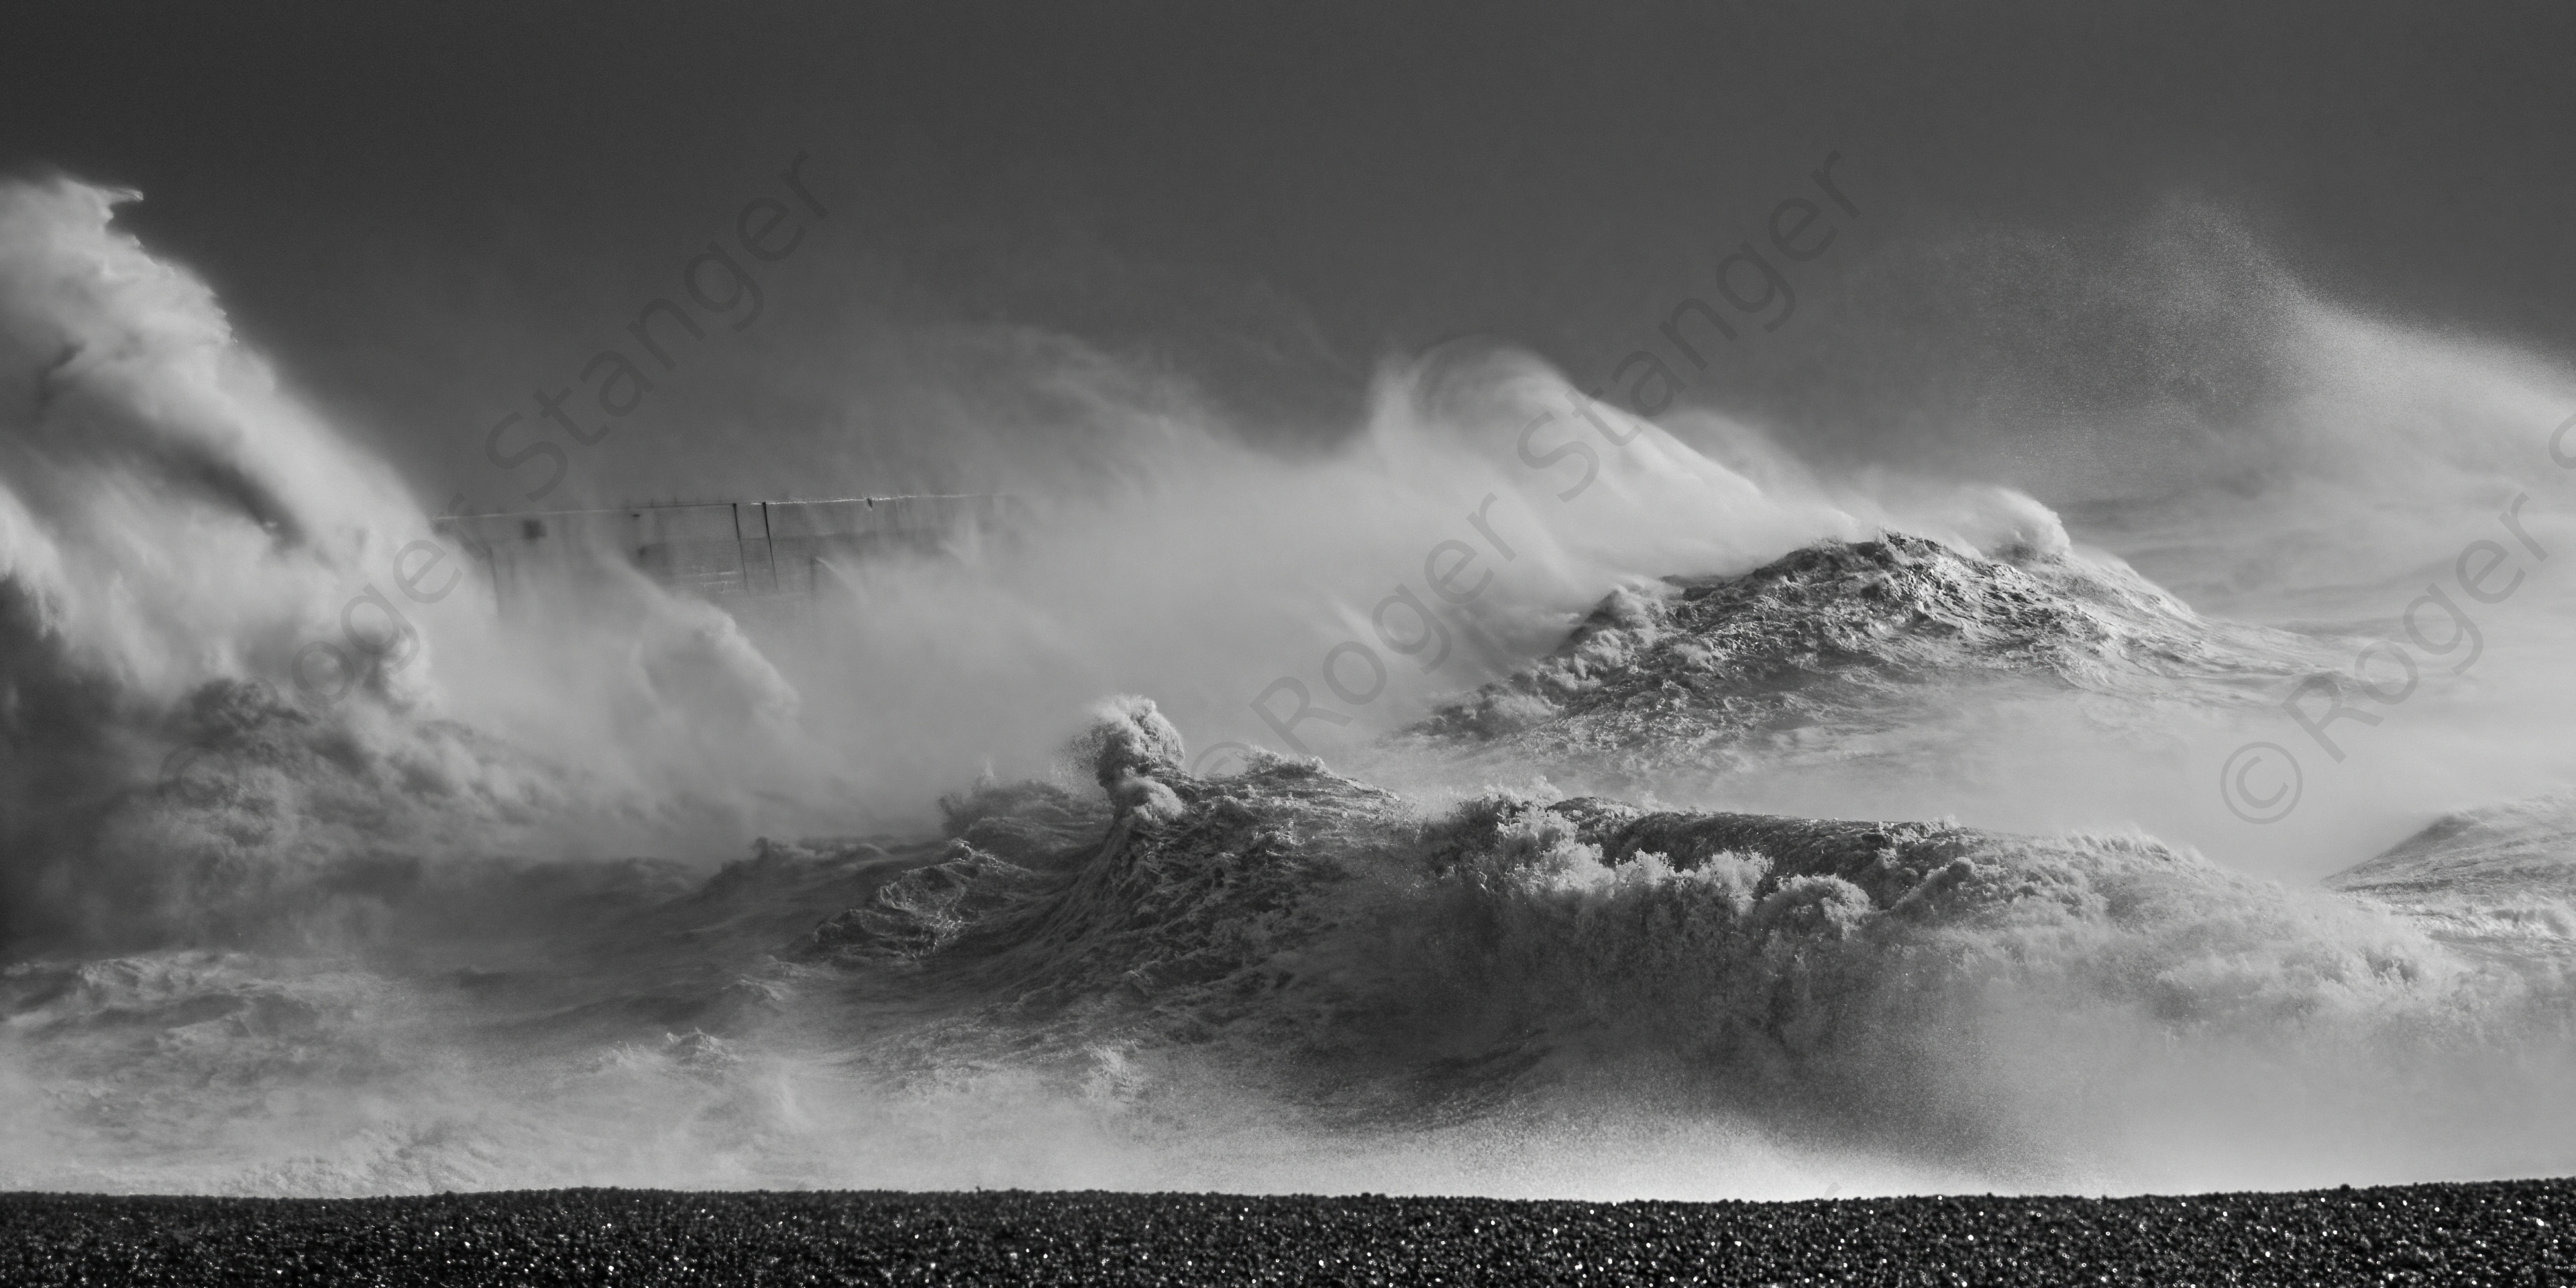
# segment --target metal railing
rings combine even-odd
[[[897,555],[940,553],[978,531],[994,531],[1006,521],[1014,500],[1006,494],[918,494],[830,499],[647,503],[608,509],[442,516],[436,526],[483,562],[495,594],[504,610],[548,580],[593,577],[614,558],[660,583],[716,602],[811,598],[834,566]]]

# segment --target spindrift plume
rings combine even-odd
[[[200,912],[236,929],[262,921],[272,888],[387,851],[411,857],[504,852],[525,835],[573,848],[718,817],[725,835],[753,795],[745,775],[765,773],[768,792],[808,790],[829,774],[799,773],[794,694],[721,613],[667,596],[631,573],[558,612],[508,626],[460,552],[443,545],[399,478],[283,389],[272,367],[237,339],[206,285],[112,226],[122,194],[58,180],[0,186],[0,569],[0,650],[9,658],[4,820],[9,934],[149,940],[205,930]]]
[[[2533,364],[2355,319],[2274,278],[2256,281],[2277,381],[2230,405],[2237,440],[2282,444],[2251,496],[2185,472],[2153,481],[2214,529],[2310,535],[2281,569],[2238,569],[2104,496],[2085,532],[2020,491],[1917,461],[1819,463],[1742,417],[1627,415],[1517,350],[1459,343],[1386,363],[1349,433],[1282,454],[1187,387],[1070,339],[1003,325],[917,339],[1002,356],[906,446],[934,481],[1014,494],[1014,521],[943,550],[840,562],[791,623],[745,621],[642,575],[617,548],[499,608],[470,553],[446,545],[409,485],[299,399],[231,332],[207,288],[114,227],[115,194],[60,181],[0,188],[0,749],[0,883],[0,1185],[343,1194],[551,1184],[1065,1185],[1701,1196],[2003,1187],[2120,1189],[2405,1179],[2576,1167],[2563,883],[2549,864],[2452,856],[2447,831],[2318,890],[2400,806],[2219,861],[2209,749],[2284,728],[2280,693],[2336,671],[2417,580],[2304,576],[2366,563],[2327,541],[2401,480],[2439,480],[2399,546],[2548,478],[2501,422],[2548,386]],[[2537,561],[2481,672],[2382,719],[2465,729],[2489,674],[2530,682],[2563,597]],[[2393,369],[2482,431],[2476,452],[2368,421],[2336,460],[2334,417]],[[2319,799],[2440,786],[2438,738],[2316,774]],[[2230,585],[2244,625],[2160,589],[2156,570]],[[2569,536],[2547,498],[2515,511],[2538,544]]]

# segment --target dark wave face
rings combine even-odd
[[[829,568],[790,623],[735,615],[596,549],[501,601],[396,475],[288,391],[197,282],[113,226],[116,195],[65,181],[0,189],[0,1186],[334,1194],[549,1185],[1081,1186],[1687,1196],[2313,1185],[2576,1171],[2576,960],[2557,643],[2576,621],[2548,551],[2576,541],[2533,410],[2569,387],[2541,363],[2341,312],[2275,275],[2251,279],[2224,360],[2266,377],[2202,407],[2210,456],[2087,499],[2076,525],[2014,489],[1871,466],[1827,468],[1713,412],[1629,417],[1514,351],[1459,345],[1389,365],[1346,443],[1286,459],[1251,448],[1180,391],[1065,338],[970,337],[1082,438],[1082,468],[1035,474],[1013,531]],[[1529,425],[1585,426],[1584,486],[1530,462]],[[2286,808],[2258,822],[2219,771],[2260,745]]]

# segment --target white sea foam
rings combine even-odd
[[[564,583],[503,616],[469,570],[435,599],[430,523],[407,483],[299,400],[231,333],[208,289],[114,228],[114,194],[63,182],[0,188],[0,407],[0,1185],[340,1194],[550,1184],[1196,1187],[1718,1197],[1966,1188],[2131,1189],[2418,1179],[2576,1170],[2559,831],[2517,832],[2510,857],[2418,846],[2404,896],[2310,888],[2443,810],[2534,794],[2566,780],[2563,561],[2528,554],[2576,544],[2549,444],[2565,376],[2499,347],[2420,335],[2267,279],[2255,342],[2266,391],[2135,496],[2095,480],[2075,534],[2026,494],[1921,468],[1819,467],[1747,423],[1687,410],[1650,424],[1586,399],[1534,357],[1466,346],[1390,363],[1351,435],[1294,459],[1245,445],[1192,397],[1063,340],[1007,345],[1040,414],[937,426],[1027,502],[1023,525],[951,555],[843,567],[803,633],[764,634],[632,574]],[[2499,542],[2525,581],[2475,614],[2486,652],[2465,674],[2420,642],[2421,689],[2333,727],[2350,754],[2330,760],[2276,704],[2304,675],[2341,665],[2480,540]],[[1803,581],[1746,608],[1763,639],[1672,616],[1666,576],[1733,578],[1819,541],[1864,542],[1893,530],[1923,537],[1922,611],[1862,611]],[[1585,780],[1564,749],[1617,752],[1618,792],[1647,804],[1956,822],[1785,830],[1703,816],[1717,850],[1622,849],[1599,806],[1545,807]],[[2227,747],[2262,736],[2306,754],[2308,804],[2268,831],[2230,816],[2214,787]],[[1190,750],[1284,741],[1254,703],[1284,678],[1334,717],[1290,725],[1298,740],[1403,795],[1249,752],[1192,767]],[[1385,737],[1489,680],[1527,696],[1501,742]],[[1608,626],[1546,656],[1604,602]]]

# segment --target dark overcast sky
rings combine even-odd
[[[1465,331],[1501,334],[1593,380],[1830,151],[1865,214],[1834,256],[1812,330],[1761,353],[1747,347],[1694,396],[1800,417],[1869,416],[1922,391],[1923,364],[1851,353],[1872,335],[1872,265],[1945,262],[1954,278],[1902,271],[1916,297],[1960,290],[1986,260],[1941,256],[1995,228],[2064,234],[2074,253],[2180,199],[2223,212],[2314,281],[2410,319],[2501,334],[2555,353],[2576,341],[2575,7],[2561,5],[1889,4],[1528,6],[944,3],[916,5],[384,5],[68,6],[11,20],[12,74],[0,83],[0,161],[143,189],[131,226],[212,278],[240,325],[322,398],[438,480],[470,487],[475,427],[574,369],[796,153],[835,212],[771,284],[772,314],[667,414],[732,417],[743,442],[832,401],[818,365],[864,383],[877,337],[928,324],[1016,321],[1170,365],[1279,435],[1329,433],[1380,356]],[[737,461],[725,486],[786,486]],[[618,486],[680,488],[632,465]]]

